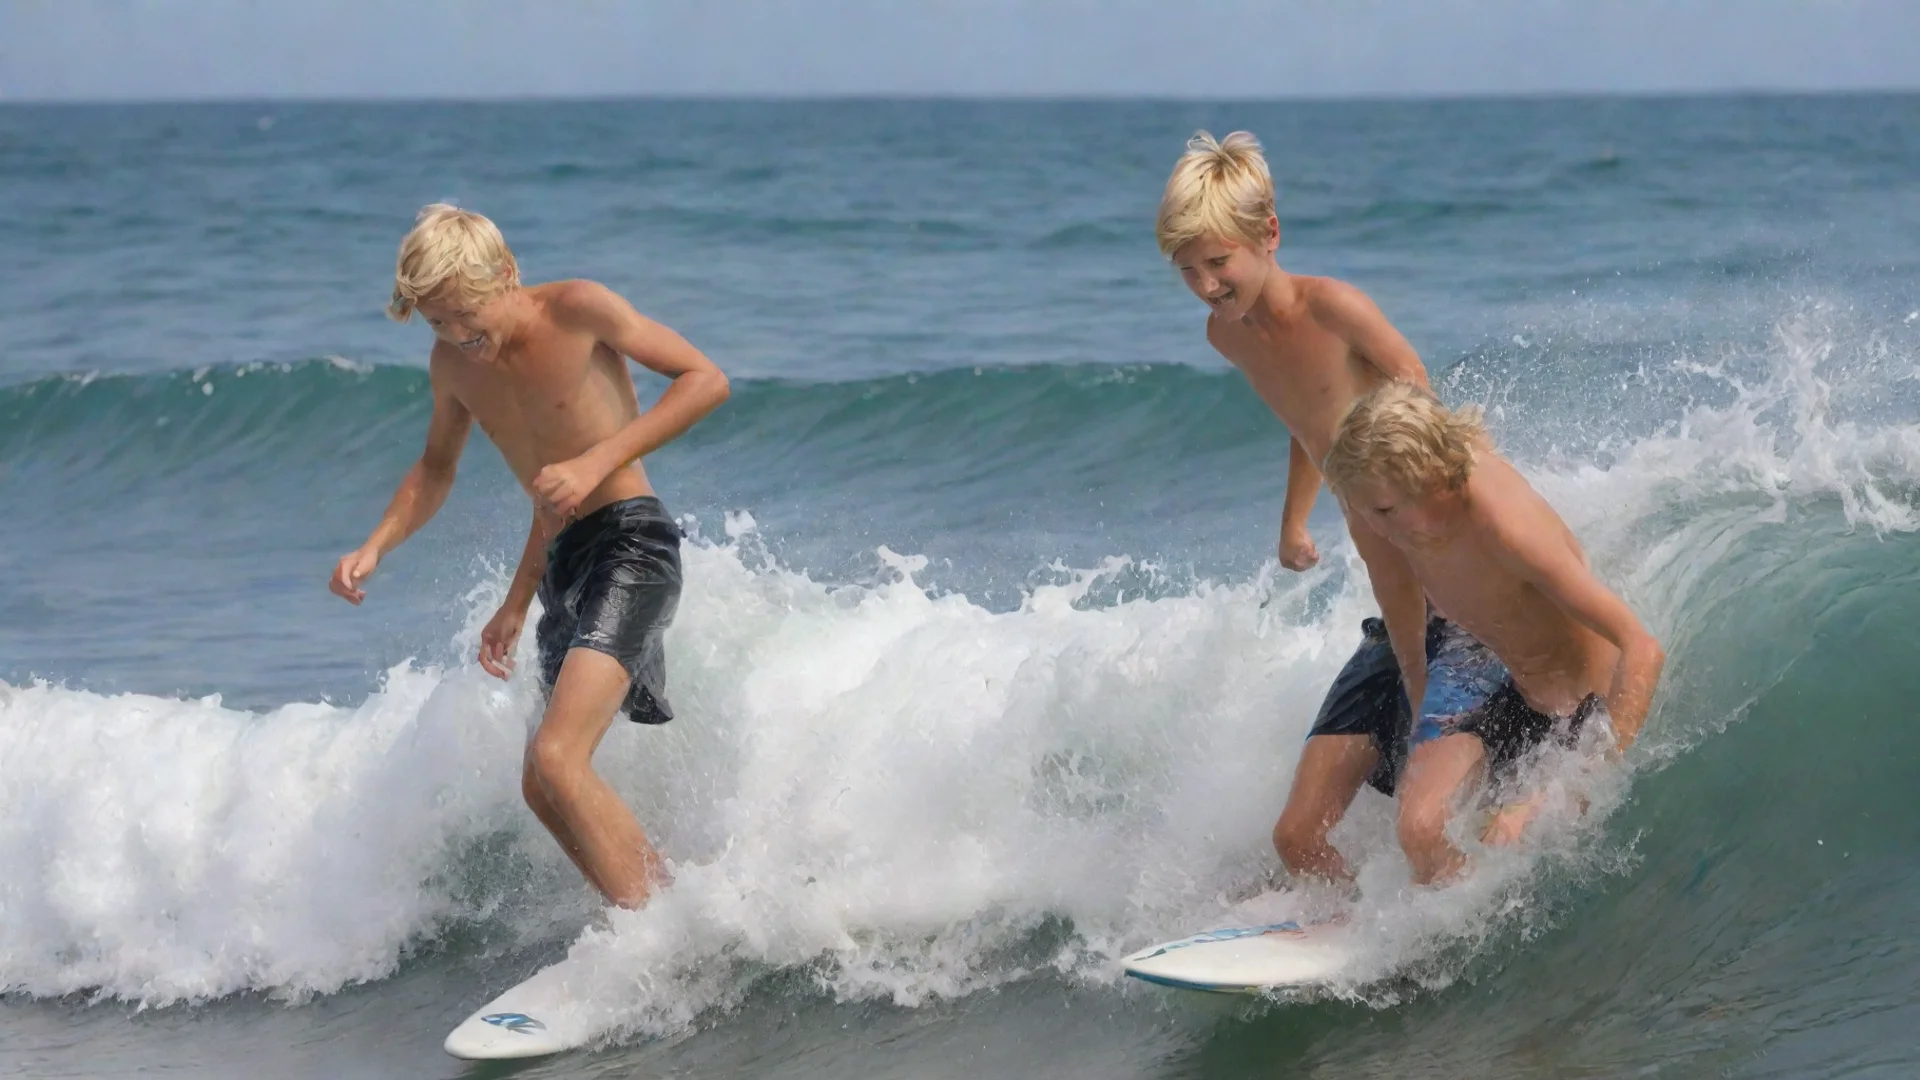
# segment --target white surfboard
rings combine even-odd
[[[1348,969],[1356,955],[1351,927],[1329,922],[1306,924],[1291,921],[1273,924],[1220,929],[1152,946],[1123,959],[1126,974],[1158,985],[1216,993],[1252,993],[1324,983]]]
[[[537,1057],[561,1052],[583,1046],[592,1036],[586,1005],[570,991],[570,967],[564,959],[545,968],[495,998],[466,1019],[447,1036],[443,1048],[454,1057],[470,1060],[487,1060]]]

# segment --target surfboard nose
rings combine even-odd
[[[567,1049],[569,1044],[559,1038],[538,1018],[516,1011],[476,1013],[450,1032],[443,1043],[443,1049],[452,1056],[470,1060],[493,1060],[543,1056]]]

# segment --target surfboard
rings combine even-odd
[[[1348,969],[1356,956],[1351,927],[1333,922],[1308,923],[1290,922],[1218,929],[1155,945],[1126,957],[1122,965],[1129,976],[1162,986],[1214,993],[1258,993],[1278,989],[1305,987],[1328,981]]]
[[[495,1060],[545,1056],[581,1047],[591,1036],[583,1003],[571,992],[569,967],[564,959],[546,967],[499,995],[467,1018],[447,1035],[443,1049],[454,1057],[469,1060]]]

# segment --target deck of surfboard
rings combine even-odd
[[[1125,974],[1157,985],[1215,993],[1258,993],[1274,989],[1312,985],[1330,980],[1348,967],[1354,955],[1349,928],[1329,923],[1303,925],[1292,921],[1272,924],[1219,929],[1152,946],[1123,959]]]
[[[569,991],[569,968],[564,960],[544,968],[487,1003],[450,1032],[443,1045],[447,1053],[466,1060],[490,1060],[535,1057],[557,1053],[584,1045],[591,1035],[579,1004]]]

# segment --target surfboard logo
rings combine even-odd
[[[484,1022],[524,1035],[545,1030],[545,1024],[522,1013],[497,1013],[481,1017]]]

